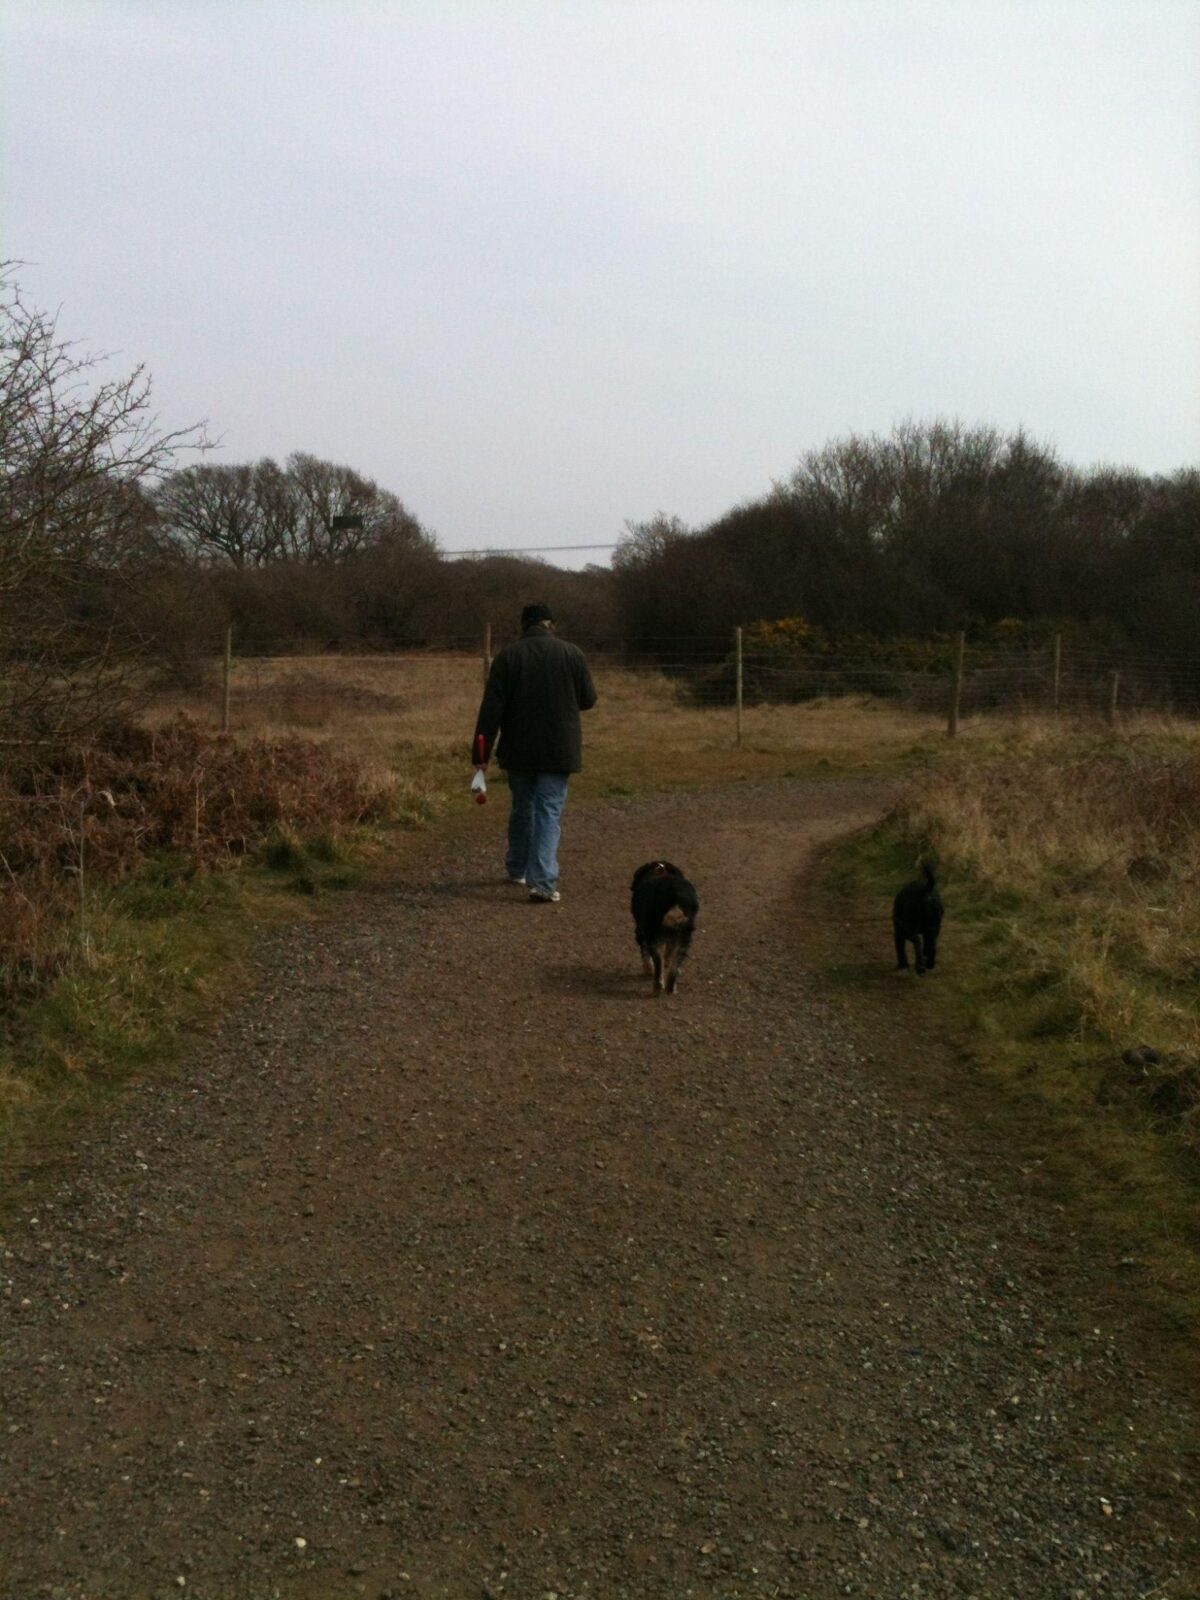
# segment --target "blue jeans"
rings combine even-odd
[[[569,774],[508,771],[506,775],[511,793],[506,870],[510,879],[524,878],[530,888],[548,893],[556,889],[558,878],[557,850],[561,829],[561,816],[567,794]]]

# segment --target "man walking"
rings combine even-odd
[[[596,704],[596,693],[584,655],[577,647],[554,636],[552,612],[544,603],[526,605],[521,614],[521,637],[503,648],[492,663],[480,708],[473,745],[473,759],[486,765],[499,729],[498,761],[505,771],[511,793],[506,869],[511,883],[528,886],[531,902],[559,902],[557,847],[570,774],[582,769],[581,713]]]

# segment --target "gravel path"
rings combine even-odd
[[[475,843],[430,847],[409,875],[347,898],[332,918],[266,940],[256,987],[171,1083],[139,1089],[90,1132],[69,1181],[11,1223],[0,1263],[0,1592],[5,1600],[112,1600],[487,1596],[529,1600],[867,1596],[1194,1597],[1196,1420],[1156,1378],[1133,1333],[1097,1323],[1088,1268],[1056,1218],[954,1128],[894,1089],[868,1036],[826,994],[811,965],[801,874],[812,847],[878,813],[879,789],[833,782],[733,788],[685,798],[567,811],[562,905],[534,908],[496,877],[501,807],[480,813]],[[634,865],[663,851],[687,867],[701,891],[701,930],[675,1000],[653,1000],[632,944],[626,889]]]

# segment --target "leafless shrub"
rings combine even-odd
[[[147,638],[139,630],[128,598],[164,558],[145,488],[183,447],[203,442],[196,428],[164,433],[151,415],[149,382],[142,367],[121,378],[104,379],[101,358],[84,354],[59,337],[54,319],[26,305],[9,268],[0,267],[0,561],[0,661],[5,687],[0,703],[0,746],[73,738],[129,705],[141,681]]]

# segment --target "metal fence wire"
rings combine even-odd
[[[857,652],[789,650],[763,646],[738,630],[735,636],[644,639],[597,637],[581,640],[596,680],[640,699],[640,709],[667,712],[688,707],[750,708],[852,698],[880,701],[917,714],[947,718],[953,733],[959,719],[994,713],[1116,717],[1131,712],[1193,717],[1200,715],[1200,656],[1158,656],[1146,651],[1077,649],[1061,638],[1037,647],[999,648],[941,642],[918,668],[889,660],[885,646],[876,658]],[[272,712],[280,721],[297,720],[290,715],[336,674],[358,667],[361,682],[338,691],[384,714],[412,697],[411,673],[419,670],[426,681],[473,693],[482,683],[493,655],[507,640],[487,629],[474,639],[452,638],[369,656],[319,655],[238,658],[235,648],[207,665],[210,698],[226,725],[232,705],[233,727],[247,714]]]
[[[740,656],[743,705],[781,705],[847,697],[879,699],[920,714],[947,714],[956,692],[960,714],[1059,712],[1082,716],[1134,711],[1192,716],[1200,714],[1200,656],[1168,658],[1130,652],[1072,651],[1052,643],[1040,650],[965,652],[959,677],[954,659],[918,671],[851,653],[794,654],[743,646]],[[661,674],[673,684],[679,700],[696,705],[733,705],[738,697],[738,652],[736,646],[717,652],[710,642],[680,641],[643,648],[636,645],[598,653],[598,661],[629,671]]]

